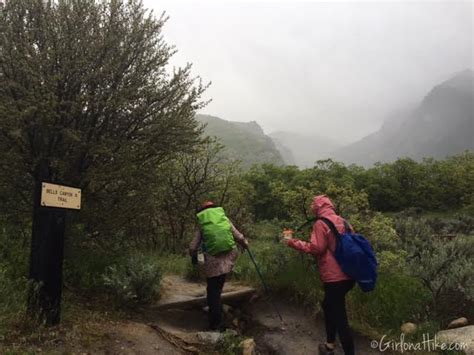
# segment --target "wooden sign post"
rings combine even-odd
[[[41,182],[35,188],[30,265],[30,279],[35,281],[35,285],[31,288],[28,303],[28,313],[46,325],[57,325],[60,321],[60,310],[62,290],[62,273],[64,253],[64,238],[66,210],[79,210],[81,206],[81,189]]]

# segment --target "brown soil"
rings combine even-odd
[[[323,320],[319,317],[314,317],[303,307],[289,303],[277,302],[276,306],[284,319],[282,324],[273,305],[266,300],[262,299],[246,307],[245,313],[251,316],[252,322],[249,328],[244,331],[245,335],[254,338],[256,342],[258,351],[262,354],[274,354],[303,355],[318,354],[318,344],[325,341],[325,329]],[[370,348],[370,340],[361,336],[355,335],[355,345],[357,354],[371,355],[381,353]],[[339,345],[335,352],[336,355],[344,354]]]
[[[157,305],[136,310],[133,314],[128,314],[129,319],[112,320],[105,318],[90,319],[86,309],[80,323],[77,319],[73,325],[59,327],[57,334],[50,340],[30,346],[20,346],[15,353],[82,354],[168,354],[172,355],[183,354],[219,354],[208,345],[203,343],[198,336],[199,332],[207,331],[207,315],[202,308],[194,304],[192,308],[184,308],[160,309]],[[243,336],[256,339],[258,354],[316,355],[318,343],[323,342],[325,337],[324,324],[320,318],[312,316],[304,307],[280,301],[277,305],[285,322],[281,323],[271,303],[261,297],[249,302],[247,296],[243,302],[227,313],[227,322]],[[165,278],[164,289],[164,299],[173,300],[205,296],[205,284],[191,283],[176,277]],[[362,337],[356,337],[357,354],[371,355],[380,353],[371,349],[369,340]],[[237,291],[244,285],[229,283],[225,290]],[[12,346],[2,349],[0,344],[0,354],[6,349],[13,350]],[[335,354],[342,354],[339,348]]]

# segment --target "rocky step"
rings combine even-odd
[[[177,276],[166,276],[162,282],[161,291],[161,298],[154,307],[160,310],[176,308],[181,309],[196,307],[202,307],[207,304],[206,293],[206,283],[201,283],[193,282]],[[242,285],[233,282],[229,282],[225,284],[222,295],[222,302],[235,305],[249,300],[256,292],[254,288]]]

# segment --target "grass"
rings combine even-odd
[[[163,254],[150,254],[149,257],[157,258],[157,262],[161,269],[163,274],[174,274],[184,276],[188,271],[190,264],[191,264],[190,257],[184,255],[170,254]]]
[[[36,354],[41,352],[45,354],[70,353],[81,353],[86,352],[109,340],[106,334],[106,327],[116,321],[126,318],[125,314],[110,307],[107,298],[82,298],[72,292],[66,291],[63,296],[61,320],[61,325],[50,327],[38,326],[26,317],[24,312],[18,313],[15,319],[10,319],[3,331],[0,343],[0,354]]]

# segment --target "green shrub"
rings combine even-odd
[[[161,273],[159,267],[155,261],[142,255],[134,255],[120,264],[116,264],[108,267],[103,275],[103,282],[106,287],[113,291],[115,297],[121,303],[127,303],[131,301],[136,301],[140,303],[150,303],[156,299],[159,295],[159,289],[161,278]]]
[[[76,248],[73,253],[67,253],[64,263],[63,277],[64,283],[67,287],[75,290],[88,293],[101,291],[103,287],[103,275],[109,266],[120,263],[124,257],[120,255],[114,255],[106,253],[102,251],[98,251],[91,248]]]
[[[29,251],[31,231],[27,226],[15,225],[11,222],[5,222],[0,219],[0,263],[5,264],[4,272],[6,272],[8,277],[12,279],[16,279],[24,277],[28,274],[29,258]]]
[[[190,256],[186,255],[172,254],[168,254],[161,253],[157,254],[149,254],[148,257],[153,259],[154,262],[156,262],[163,274],[169,273],[171,274],[175,274],[183,276],[188,272],[188,268],[190,263]]]
[[[403,241],[403,246],[407,253],[408,268],[413,276],[419,279],[431,295],[431,307],[432,315],[443,321],[455,315],[469,311],[474,300],[474,252],[474,239],[469,236],[458,236],[454,238],[446,238],[438,236],[433,224],[428,220],[407,218],[397,221],[397,229]]]
[[[413,277],[402,273],[381,273],[378,278],[377,285],[374,291],[369,293],[364,293],[356,286],[354,290],[349,293],[349,307],[351,315],[356,322],[367,325],[374,328],[397,332],[401,324],[408,321],[418,321],[423,319],[424,306],[429,302],[430,296],[428,292],[423,286],[420,281]]]
[[[438,217],[434,218],[430,218],[425,221],[428,223],[437,234],[462,234],[466,235],[470,234],[474,232],[474,217],[467,214],[461,214],[448,218],[442,218]]]
[[[241,354],[242,350],[241,347],[241,343],[244,339],[244,338],[230,331],[227,331],[223,333],[222,339],[217,343],[217,349],[221,355],[230,355]]]
[[[8,330],[9,324],[23,317],[25,313],[27,300],[26,300],[29,282],[25,277],[13,279],[7,275],[10,274],[7,266],[0,264],[0,338],[4,332]]]

